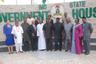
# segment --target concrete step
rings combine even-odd
[[[5,45],[0,45],[0,52],[4,52],[8,51],[7,48],[7,46]],[[96,43],[91,43],[91,50],[96,50]],[[14,47],[14,52],[15,50],[15,45]]]
[[[6,52],[7,51],[7,47],[4,42],[5,41],[1,42],[0,43],[0,52]],[[92,38],[91,41],[90,45],[91,43],[91,50],[96,50],[96,38]],[[14,45],[14,49],[15,51],[15,47]]]

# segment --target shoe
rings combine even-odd
[[[44,51],[44,49],[43,49],[39,51]]]
[[[59,51],[62,51],[62,49],[59,49]]]
[[[57,49],[56,49],[53,51],[57,51]]]
[[[20,53],[23,53],[23,51],[20,51]]]
[[[18,53],[20,52],[16,52],[16,54]]]
[[[66,53],[68,50],[65,50]]]
[[[10,52],[7,54],[11,54],[11,52]]]
[[[46,50],[49,51],[49,49]]]
[[[13,54],[13,52],[12,52],[9,54]]]
[[[86,52],[83,54],[88,55],[89,55],[89,52]]]

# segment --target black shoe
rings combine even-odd
[[[89,55],[89,52],[86,52],[83,54],[88,55]]]
[[[62,51],[62,49],[59,49],[59,51]]]
[[[46,49],[43,49],[39,51],[44,51]]]
[[[23,51],[18,51],[21,53],[23,53]]]
[[[49,50],[52,51],[52,49]]]
[[[49,49],[46,50],[49,51]]]
[[[65,50],[66,53],[68,50]]]
[[[57,51],[57,49],[56,49],[53,51]]]
[[[36,50],[31,50],[34,51]]]

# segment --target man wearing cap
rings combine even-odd
[[[22,53],[23,52],[22,48],[23,42],[22,44],[23,38],[23,28],[20,26],[19,21],[15,21],[15,24],[12,29],[12,32],[11,32],[14,36],[15,43],[16,49],[16,53],[21,52]]]

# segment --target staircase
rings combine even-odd
[[[0,52],[6,52],[7,51],[7,47],[4,42],[0,42]],[[91,44],[91,50],[96,50],[96,39],[91,39],[90,46]],[[14,49],[15,51],[15,47],[14,45]]]

